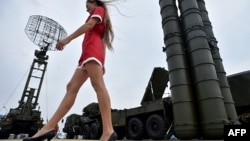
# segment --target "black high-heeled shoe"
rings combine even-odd
[[[116,141],[117,140],[117,136],[116,132],[113,132],[109,138],[108,141]]]
[[[54,137],[56,133],[55,134],[55,130],[51,130],[37,137],[31,138],[33,137],[24,138],[23,141],[42,141],[46,139],[48,140],[46,141],[49,141]]]

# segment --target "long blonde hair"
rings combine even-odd
[[[111,21],[110,18],[108,10],[106,5],[108,5],[106,4],[112,2],[112,0],[108,1],[95,0],[98,6],[100,6],[104,8],[105,12],[105,17],[104,21],[105,25],[105,30],[103,40],[105,45],[109,50],[113,50],[112,41],[113,43],[114,38],[114,34]]]

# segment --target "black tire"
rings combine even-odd
[[[90,128],[88,124],[85,124],[82,129],[82,139],[89,139],[90,137]]]
[[[161,115],[153,114],[155,115],[151,115],[147,120],[146,125],[146,130],[149,137],[154,140],[159,140],[163,139],[166,133],[167,129],[166,123],[165,122],[162,116]]]
[[[130,139],[134,139],[136,140],[143,139],[145,131],[144,128],[143,122],[138,118],[134,117],[135,118],[131,118],[128,123],[127,136]]]
[[[101,133],[99,128],[96,122],[95,122],[91,124],[90,129],[90,139],[99,139]]]

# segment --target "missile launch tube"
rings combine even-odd
[[[207,12],[204,0],[197,0],[197,1],[200,11],[203,23],[205,28],[204,28],[208,38],[209,43],[212,53],[213,61],[214,61],[217,74],[220,84],[221,91],[224,98],[224,102],[227,114],[229,121],[233,124],[239,124],[238,118],[231,92],[227,79],[225,70],[223,65],[222,60],[220,56],[219,49],[217,45],[217,42],[213,32],[212,25],[209,19],[208,12]]]
[[[198,128],[198,121],[196,116],[195,103],[190,77],[190,73],[188,68],[187,57],[185,51],[184,45],[183,36],[178,15],[175,0],[160,0],[161,13],[162,17],[162,26],[164,34],[164,40],[166,48],[167,60],[169,72],[170,87],[172,98],[173,105],[174,125],[174,129],[176,137],[180,139],[193,139],[199,137]]]
[[[224,131],[224,125],[228,123],[227,116],[223,99],[220,88],[219,83],[216,72],[210,49],[208,43],[205,31],[203,29],[203,23],[198,6],[197,1],[195,0],[178,0],[180,8],[181,14],[181,19],[188,49],[189,58],[192,71],[193,81],[196,92],[196,98],[198,103],[199,113],[201,124],[202,137],[205,139],[222,139]]]

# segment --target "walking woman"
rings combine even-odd
[[[79,60],[77,68],[71,79],[67,85],[67,90],[65,95],[58,108],[47,124],[32,137],[26,138],[22,141],[38,141],[47,139],[48,141],[56,135],[54,129],[59,121],[60,121],[70,109],[73,105],[79,89],[86,81],[89,77],[93,87],[96,92],[102,119],[103,131],[100,141],[112,141],[116,140],[117,136],[113,129],[111,117],[111,109],[110,98],[103,79],[104,72],[105,50],[106,47],[111,50],[113,49],[111,44],[113,40],[114,36],[111,23],[105,2],[101,0],[87,0],[86,3],[87,12],[90,14],[86,21],[83,25],[70,35],[64,39],[59,41],[55,47],[59,50],[63,50],[64,46],[69,43],[74,39],[78,37],[83,34],[85,34],[82,44],[82,54]]]

